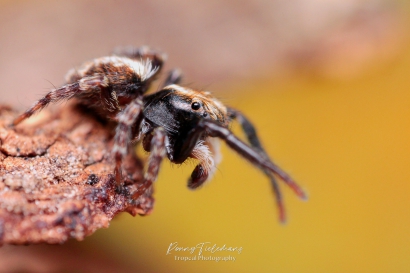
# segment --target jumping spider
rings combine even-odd
[[[161,162],[166,155],[172,163],[181,164],[191,157],[199,161],[188,181],[188,188],[195,189],[211,178],[220,160],[219,147],[217,138],[222,139],[231,148],[262,170],[271,182],[276,199],[280,220],[285,221],[285,213],[281,194],[274,174],[278,176],[301,198],[305,198],[305,194],[292,178],[272,162],[261,145],[255,129],[251,122],[240,112],[223,104],[209,93],[180,86],[181,73],[176,69],[170,71],[160,91],[146,95],[147,91],[162,69],[165,57],[163,54],[146,47],[138,48],[122,48],[115,51],[113,55],[95,59],[69,72],[66,77],[67,84],[52,90],[25,112],[13,121],[13,125],[16,125],[47,106],[49,103],[76,98],[83,104],[97,112],[102,116],[117,122],[114,140],[113,154],[116,164],[115,170],[117,186],[122,187],[122,160],[128,153],[131,140],[142,140],[143,148],[150,153],[143,185],[132,197],[137,198],[152,186],[157,177]],[[249,145],[239,139],[228,128],[232,120],[237,120],[246,135]]]

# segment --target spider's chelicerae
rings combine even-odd
[[[161,89],[157,92],[146,95],[147,91],[162,69],[164,61],[164,55],[147,47],[133,48],[119,48],[110,56],[95,59],[69,72],[66,77],[67,84],[52,90],[12,122],[16,125],[47,106],[49,103],[76,98],[84,105],[97,112],[102,116],[117,121],[114,142],[113,154],[116,164],[115,171],[117,184],[120,189],[123,182],[121,174],[122,160],[130,150],[129,147],[132,140],[141,140],[144,149],[150,153],[143,185],[132,197],[137,198],[152,186],[157,177],[161,162],[165,156],[173,163],[180,164],[191,158],[197,159],[198,163],[189,178],[188,187],[194,190],[211,178],[221,158],[219,151],[218,139],[222,139],[227,145],[264,172],[271,182],[278,207],[280,220],[285,221],[284,207],[281,194],[274,174],[281,178],[299,197],[305,198],[305,194],[292,178],[271,161],[262,146],[251,122],[239,111],[224,105],[208,92],[191,89],[178,85],[181,80],[181,73],[175,69],[170,71]],[[247,137],[248,144],[236,137],[228,128],[232,120],[238,121]]]

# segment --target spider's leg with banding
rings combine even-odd
[[[147,165],[147,169],[144,175],[144,182],[133,195],[133,198],[136,199],[143,194],[148,190],[150,190],[153,184],[157,179],[160,167],[162,161],[166,155],[166,149],[165,145],[166,141],[166,134],[165,130],[161,127],[156,127],[153,131],[151,138],[150,144],[148,148],[150,152],[150,156],[149,156]]]
[[[142,113],[143,106],[142,97],[141,96],[131,102],[122,112],[118,113],[117,118],[118,122],[114,139],[114,143],[113,152],[116,164],[115,169],[116,180],[117,186],[121,187],[122,179],[122,159],[127,155],[128,151],[128,146],[130,143],[131,138],[131,134],[133,126],[139,127],[141,120],[139,118]]]
[[[35,113],[38,112],[44,108],[50,103],[58,102],[59,101],[68,100],[76,96],[88,93],[101,92],[108,87],[109,83],[107,77],[103,75],[95,75],[91,76],[85,77],[73,83],[64,85],[62,87],[54,89],[48,93],[42,98],[33,104],[33,106],[27,110],[13,121],[14,126],[20,123],[31,116]]]

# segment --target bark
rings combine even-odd
[[[75,103],[61,105],[51,110],[47,109],[13,128],[9,125],[19,112],[7,106],[0,106],[0,244],[62,243],[71,237],[80,240],[103,227],[107,227],[114,216],[121,212],[126,211],[133,215],[146,213],[151,210],[153,203],[151,191],[144,194],[134,201],[131,196],[142,182],[142,164],[132,153],[124,161],[123,177],[126,185],[119,191],[114,180],[114,161],[111,154],[115,124],[97,118],[75,104]]]

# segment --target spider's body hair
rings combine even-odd
[[[204,141],[200,140],[196,145],[191,153],[190,157],[197,159],[202,166],[203,170],[207,175],[206,182],[211,180],[218,166],[222,159],[222,156],[220,152],[220,143],[218,139],[209,137]]]
[[[74,82],[82,78],[99,74],[105,75],[109,78],[109,82],[113,84],[127,82],[141,82],[150,78],[158,71],[159,67],[157,66],[153,66],[152,61],[148,59],[132,59],[127,57],[115,56],[106,56],[104,57],[98,58],[83,64],[78,68],[71,69],[67,74],[65,78],[68,83]]]
[[[83,103],[94,108],[103,115],[107,115],[113,117],[127,105],[137,96],[145,93],[154,79],[154,75],[158,72],[159,67],[152,64],[151,60],[147,59],[133,59],[125,57],[115,56],[106,56],[91,61],[84,64],[77,69],[70,70],[66,77],[68,83],[75,82],[79,82],[83,92],[78,96]],[[95,82],[88,83],[92,77],[101,77],[99,86],[94,86]]]

